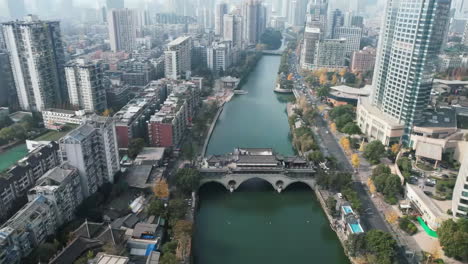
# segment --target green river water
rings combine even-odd
[[[293,184],[280,194],[276,193],[269,184],[255,179],[242,184],[234,193],[229,193],[223,186],[213,183],[202,186],[199,193],[200,205],[196,215],[196,223],[193,250],[196,264],[264,264],[349,263],[335,234],[331,229],[324,213],[310,188],[301,184]],[[285,98],[274,94],[273,89],[280,60],[280,56],[263,56],[242,89],[248,91],[248,95],[238,95],[227,104],[217,123],[208,147],[207,154],[220,154],[230,152],[236,147],[271,147],[281,154],[288,155],[294,154],[290,141],[287,117],[285,110],[286,106]]]

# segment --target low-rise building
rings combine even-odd
[[[371,140],[377,140],[381,141],[384,145],[389,146],[395,143],[400,143],[404,134],[404,125],[390,119],[381,112],[378,108],[371,104],[369,98],[359,98],[356,114],[357,114],[357,123],[363,133]]]
[[[335,86],[331,87],[331,91],[327,97],[327,101],[335,106],[350,104],[356,106],[359,98],[364,97],[368,97],[371,92],[371,86],[367,85],[362,88],[355,88],[344,85]]]
[[[73,124],[78,125],[82,124],[86,115],[85,111],[82,110],[78,111],[69,110],[53,108],[49,108],[41,112],[42,114],[44,125],[47,129],[58,130],[64,126],[62,125],[69,124]]]
[[[443,212],[438,205],[431,200],[418,186],[413,185],[406,183],[406,197],[411,203],[419,212],[422,218],[426,223],[431,230],[437,230],[441,223],[446,220],[450,218],[450,216]]]

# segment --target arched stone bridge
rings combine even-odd
[[[315,188],[315,179],[311,177],[297,176],[292,177],[281,174],[237,174],[233,174],[217,175],[204,175],[200,181],[200,187],[207,183],[214,182],[222,184],[225,188],[231,192],[235,191],[241,184],[248,180],[256,178],[261,179],[271,184],[273,188],[279,192],[285,189],[291,184],[298,182],[305,183],[313,189]]]

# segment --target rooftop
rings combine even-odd
[[[61,167],[58,166],[46,172],[43,176],[38,179],[37,184],[38,185],[42,185],[42,183],[47,183],[45,182],[49,181],[48,185],[49,185],[51,180],[59,184],[75,171],[74,169],[68,169]]]
[[[141,189],[148,187],[147,182],[153,168],[153,166],[151,165],[140,165],[138,166],[133,166],[129,168],[126,174],[125,179],[129,186],[131,187],[138,188],[143,188]]]
[[[126,264],[129,262],[129,258],[127,257],[111,255],[110,255],[105,254],[101,256],[96,263],[97,264]]]
[[[139,153],[135,160],[136,163],[139,164],[145,163],[145,161],[155,162],[159,161],[163,158],[165,150],[165,148],[155,147],[146,147]]]
[[[57,141],[61,138],[63,137],[69,132],[74,129],[78,127],[78,125],[71,124],[67,124],[59,131],[51,130],[33,139],[35,141]]]
[[[95,131],[95,128],[92,126],[88,124],[83,124],[66,135],[66,137],[72,138],[78,141],[80,141],[84,139],[90,135]]]
[[[421,124],[418,124],[417,127],[452,127],[456,128],[457,126],[456,116],[456,112],[454,109],[448,108],[438,108],[436,109],[428,109],[423,112],[424,117],[425,121]]]
[[[188,39],[190,39],[190,36],[181,36],[174,40],[169,43],[168,42],[168,46],[174,46],[178,45],[182,43]]]
[[[366,85],[365,87],[361,88],[355,88],[345,85],[338,85],[340,86],[335,86],[331,87],[331,91],[332,90],[340,92],[347,94],[361,96],[368,96],[370,95],[372,86],[370,85]]]

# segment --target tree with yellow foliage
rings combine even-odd
[[[292,80],[293,79],[293,75],[294,74],[290,73],[287,78],[287,80]]]
[[[385,214],[385,217],[388,223],[393,224],[395,224],[397,221],[399,217],[398,216],[394,211],[390,211]]]
[[[336,85],[338,83],[338,79],[336,74],[335,73],[332,77],[331,83],[332,85]]]
[[[319,80],[320,85],[325,85],[328,81],[328,77],[326,73],[324,73],[320,75]]]
[[[393,154],[397,154],[400,150],[401,149],[401,145],[396,143],[391,146],[391,150]]]
[[[169,196],[169,190],[167,182],[163,179],[158,180],[153,187],[153,191],[156,197],[160,199],[167,199]]]
[[[343,148],[346,151],[344,152],[349,152],[351,148],[350,141],[347,137],[342,137],[340,140],[340,144]]]
[[[335,123],[331,123],[330,125],[330,129],[332,133],[336,133],[337,129],[337,127]]]
[[[113,110],[108,108],[107,110],[106,108],[102,114],[103,116],[108,117],[112,116],[113,114]]]
[[[358,154],[353,154],[351,157],[351,162],[353,167],[357,169],[358,168],[360,167],[360,159]]]
[[[375,194],[376,192],[376,188],[371,178],[368,178],[367,183],[367,185],[371,194]]]
[[[344,76],[347,72],[346,68],[344,68],[340,70],[339,74],[341,77],[345,77]]]
[[[360,145],[359,151],[363,152],[365,149],[365,144],[364,140],[363,140]]]

